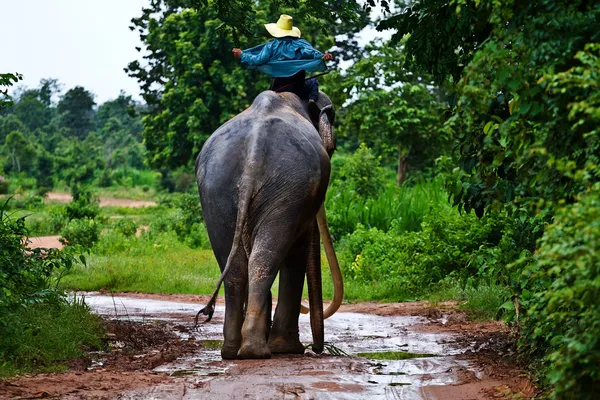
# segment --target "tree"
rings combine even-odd
[[[6,136],[3,149],[5,154],[7,154],[11,163],[10,166],[13,171],[20,173],[20,172],[31,171],[35,161],[36,156],[35,148],[25,137],[21,131],[13,131]]]
[[[5,108],[10,107],[13,103],[11,98],[8,94],[8,88],[19,82],[19,81],[23,79],[22,75],[17,73],[16,74],[8,73],[0,73],[0,112]]]
[[[340,88],[334,90],[345,94],[347,103],[342,110],[341,122],[338,131],[341,137],[366,143],[380,154],[391,156],[395,155],[397,162],[397,180],[398,186],[405,180],[410,166],[414,169],[423,169],[432,166],[435,159],[448,150],[450,139],[447,133],[442,128],[442,115],[444,108],[440,100],[440,96],[436,88],[428,83],[426,78],[414,74],[404,68],[404,55],[401,49],[378,42],[366,47],[370,55],[357,62],[349,68]]]
[[[144,99],[149,107],[144,119],[144,138],[147,150],[149,164],[156,168],[173,168],[189,164],[210,134],[220,125],[250,105],[255,96],[269,86],[269,78],[257,71],[243,70],[238,61],[231,56],[231,48],[236,47],[249,47],[267,39],[263,24],[287,9],[278,8],[282,2],[260,0],[252,12],[251,32],[243,36],[236,36],[223,29],[223,25],[218,19],[220,7],[216,2],[206,7],[196,1],[157,0],[144,10],[141,17],[132,20],[132,29],[137,29],[147,48],[146,67],[137,61],[131,62],[126,70],[139,81]],[[324,32],[314,18],[305,17],[302,21],[303,33],[316,47],[324,51],[334,45],[335,41],[332,29]],[[303,6],[296,10],[296,15],[302,15]]]
[[[122,91],[116,99],[107,101],[98,107],[98,109],[95,115],[96,125],[99,129],[104,129],[106,124],[111,118],[115,118],[128,133],[133,136],[137,136],[141,134],[142,130],[141,118],[137,114],[142,107],[129,96]]]
[[[82,87],[78,86],[66,92],[59,102],[57,108],[61,118],[61,125],[66,128],[69,135],[75,137],[83,139],[87,134],[93,130],[95,126],[94,121],[94,110],[95,102],[91,93]]]
[[[19,118],[12,114],[9,114],[5,117],[0,117],[0,144],[4,144],[6,138],[11,132],[16,131],[23,132],[26,130],[24,125]]]
[[[454,84],[453,113],[447,124],[458,141],[456,161],[460,166],[450,187],[456,204],[468,211],[474,209],[479,216],[491,205],[514,204],[517,208],[528,204],[533,213],[538,209],[540,198],[549,204],[562,199],[573,202],[573,197],[599,178],[600,145],[596,129],[598,118],[590,101],[598,90],[598,64],[593,61],[598,52],[591,43],[600,42],[600,5],[581,1],[566,2],[557,0],[518,2],[507,0],[497,2],[421,0],[415,3],[398,15],[382,23],[380,27],[398,29],[397,35],[410,34],[406,44],[407,64],[432,74],[440,81],[449,80]],[[567,84],[564,78],[575,69],[580,70],[578,78]]]
[[[12,113],[19,118],[30,132],[34,132],[36,129],[40,129],[49,124],[53,116],[53,109],[39,99],[40,92],[37,90],[26,90],[20,96],[12,108]]]

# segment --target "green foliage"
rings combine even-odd
[[[7,73],[0,73],[0,112],[4,108],[11,106],[13,104],[12,100],[8,95],[8,87],[12,86],[16,83],[23,79],[21,74],[15,73],[17,74]]]
[[[191,249],[186,245],[180,242],[174,232],[160,233],[150,231],[141,235],[141,237],[126,237],[113,231],[104,234],[93,250],[93,254],[89,258],[86,266],[79,266],[73,269],[71,273],[63,279],[62,284],[66,289],[93,290],[104,289],[118,291],[137,291],[155,293],[183,293],[204,294],[211,293],[214,289],[214,284],[219,277],[220,272],[212,251]]]
[[[427,76],[419,76],[403,67],[405,55],[403,49],[379,42],[374,42],[366,47],[368,56],[358,60],[346,71],[344,76],[327,85],[327,89],[337,93],[339,105],[344,105],[340,111],[340,122],[336,133],[342,141],[351,143],[364,142],[385,157],[386,164],[397,166],[397,183],[401,183],[407,178],[409,169],[419,171],[432,167],[435,159],[449,150],[450,139],[447,131],[443,130],[441,116],[444,110],[439,89],[431,85]]]
[[[50,290],[56,282],[57,274],[59,275],[70,269],[76,261],[72,254],[60,252],[55,249],[40,249],[28,250],[26,244],[27,231],[25,224],[25,217],[14,219],[6,212],[7,204],[10,199],[0,205],[0,326],[3,322],[2,311],[12,308],[16,305],[33,303],[41,301],[47,296],[54,296],[55,292]]]
[[[92,247],[99,239],[101,228],[100,219],[98,218],[100,211],[98,200],[94,198],[92,193],[88,187],[76,185],[72,188],[73,200],[66,205],[63,214],[65,218],[61,218],[61,222],[65,223],[63,227],[60,231],[61,238],[59,239],[63,244],[71,246],[81,246],[88,249]]]
[[[78,86],[66,92],[57,105],[57,109],[60,114],[62,125],[67,129],[68,135],[82,139],[90,132],[94,129],[94,112],[93,108],[95,105],[93,95],[82,87]]]
[[[337,239],[341,239],[344,235],[352,233],[359,223],[368,228],[376,228],[383,231],[389,230],[393,222],[398,231],[417,231],[421,229],[421,224],[425,215],[429,213],[431,208],[447,207],[447,195],[440,181],[417,184],[413,186],[404,185],[399,188],[393,185],[389,185],[374,198],[357,197],[350,187],[341,185],[334,181],[328,192],[326,202],[327,217],[332,235]]]
[[[49,304],[36,304],[16,309],[3,316],[0,328],[0,377],[10,376],[19,373],[33,371],[56,371],[68,367],[62,363],[66,360],[84,355],[86,351],[99,350],[102,346],[101,338],[104,334],[100,317],[93,315],[83,300],[75,298],[72,302],[62,301]]]
[[[65,208],[65,215],[68,220],[81,219],[85,218],[90,219],[96,218],[100,213],[100,209],[98,200],[93,195],[89,187],[85,187],[77,185],[72,187],[72,201],[67,204]]]
[[[68,223],[60,232],[61,238],[58,240],[65,245],[74,246],[81,246],[85,248],[90,248],[98,241],[100,234],[100,226],[94,219],[84,218],[79,219],[74,219],[68,222]]]
[[[16,373],[34,370],[56,370],[64,360],[82,355],[84,350],[91,347],[99,348],[102,331],[99,318],[92,315],[86,305],[80,300],[67,301],[63,292],[56,289],[61,277],[79,263],[84,264],[85,260],[81,255],[77,260],[73,251],[59,251],[55,249],[37,249],[31,250],[27,248],[27,233],[24,217],[14,219],[5,212],[7,201],[0,206],[0,361],[0,376],[8,376]]]
[[[132,219],[128,218],[118,218],[111,224],[110,228],[114,231],[121,234],[126,237],[130,237],[135,235],[137,231],[137,224]]]
[[[9,180],[1,176],[0,177],[0,194],[7,194],[9,190],[9,186],[10,184]]]
[[[343,239],[340,244],[339,256],[345,279],[364,282],[374,282],[385,276],[388,283],[387,291],[379,291],[380,298],[391,299],[403,299],[425,294],[438,282],[450,274],[464,280],[471,276],[492,277],[502,282],[510,279],[509,272],[502,267],[517,258],[519,254],[514,251],[514,231],[504,216],[487,217],[480,221],[472,216],[461,216],[453,210],[443,208],[434,210],[424,217],[421,230],[414,232],[404,232],[394,220],[390,230],[386,232],[375,228],[367,229],[360,224],[354,232]]]
[[[159,203],[165,206],[174,208],[155,220],[150,225],[150,230],[157,232],[167,232],[171,231],[175,232],[181,241],[185,241],[189,238],[189,243],[196,245],[201,246],[205,233],[201,233],[203,228],[197,226],[203,221],[202,211],[198,196],[194,194],[182,193],[170,196]],[[191,238],[191,234],[199,234],[198,238]],[[206,246],[206,241],[203,245]]]
[[[577,202],[563,206],[557,210],[554,221],[547,229],[539,243],[539,248],[531,259],[523,258],[516,266],[525,265],[520,283],[521,287],[522,327],[520,344],[529,354],[541,357],[545,373],[544,384],[551,388],[552,395],[558,398],[573,399],[593,399],[600,389],[600,372],[597,367],[600,356],[600,306],[598,300],[600,296],[600,223],[600,185],[596,184],[590,191],[583,194]]]
[[[335,183],[348,191],[353,190],[358,196],[367,197],[373,197],[383,190],[385,185],[385,178],[384,171],[380,164],[380,157],[376,157],[370,149],[362,142],[358,149],[351,155],[343,158],[342,162],[333,161],[333,167],[335,171]],[[340,168],[335,168],[337,163]]]

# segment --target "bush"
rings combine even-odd
[[[203,215],[198,196],[196,194],[182,193],[166,196],[160,199],[158,204],[162,207],[173,207],[174,209],[165,213],[150,224],[150,231],[163,232],[174,231],[177,235],[180,241],[185,242],[189,238],[190,243],[199,243],[200,238],[190,238],[192,234],[193,229],[196,229],[195,235],[200,232],[196,226],[203,221]]]
[[[381,161],[380,157],[376,157],[363,142],[360,146],[352,155],[345,157],[343,164],[339,165],[339,163],[334,164],[337,168],[335,171],[335,180],[336,184],[342,186],[347,191],[354,191],[358,196],[367,197],[373,197],[379,194],[385,188],[385,174],[384,170],[381,166]]]
[[[76,185],[72,189],[73,200],[66,205],[65,210],[65,214],[68,220],[81,219],[95,219],[100,213],[100,209],[98,200],[94,198],[91,191],[87,188]]]
[[[29,250],[26,245],[27,230],[25,224],[25,218],[12,219],[5,211],[9,199],[0,205],[0,326],[3,322],[3,311],[19,304],[40,301],[53,292],[47,290],[54,285],[58,273],[60,275],[71,268],[76,259],[68,253],[60,252],[55,249],[41,249]]]
[[[506,217],[499,215],[489,215],[480,220],[472,215],[460,215],[453,209],[435,209],[423,218],[422,230],[414,232],[405,232],[397,221],[393,221],[391,229],[387,232],[374,228],[368,229],[359,224],[355,232],[342,239],[338,253],[344,275],[347,280],[363,283],[376,282],[383,278],[388,281],[387,290],[379,293],[380,299],[390,299],[399,300],[423,295],[432,289],[437,282],[452,274],[459,280],[464,281],[473,276],[486,277],[492,276],[499,281],[508,281],[510,277],[503,266],[517,257],[513,244],[513,230]]]
[[[0,174],[0,194],[7,194],[9,191],[9,186],[10,184],[8,180],[2,176]]]
[[[525,263],[521,284],[521,306],[524,310],[520,344],[529,355],[540,357],[543,368],[543,381],[547,387],[553,385],[550,397],[568,399],[593,399],[600,391],[600,300],[600,184],[596,184],[591,190],[582,196],[578,202],[562,207],[557,211],[554,221],[547,229],[538,245],[538,250],[531,260],[523,259],[514,266],[520,269]]]
[[[86,347],[98,348],[102,332],[98,317],[92,315],[87,307],[80,301],[67,301],[63,291],[57,289],[60,278],[77,263],[75,255],[72,251],[60,251],[56,249],[27,249],[25,218],[12,219],[5,211],[10,199],[0,205],[0,361],[0,377],[35,369],[56,369],[60,362],[72,357],[80,356]],[[86,260],[80,256],[82,263]]]
[[[91,248],[98,241],[100,233],[100,225],[92,219],[84,218],[82,219],[72,219],[60,232],[61,238],[59,239],[61,243],[72,246],[75,245],[79,245],[85,248]]]
[[[203,223],[194,223],[191,228],[190,232],[184,241],[190,248],[194,248],[209,249],[211,248],[210,242],[206,228]]]
[[[118,218],[112,223],[111,228],[112,230],[121,234],[126,237],[130,237],[135,235],[137,231],[137,224],[132,219],[128,218]]]
[[[25,193],[12,197],[12,201],[7,204],[5,210],[14,209],[18,209],[31,211],[38,210],[44,206],[44,197],[40,196],[33,192],[25,192]]]

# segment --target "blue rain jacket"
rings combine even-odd
[[[321,72],[327,69],[325,63],[322,59],[323,55],[322,53],[314,49],[310,43],[303,39],[286,37],[284,38],[277,38],[268,42],[243,51],[240,58],[241,63],[245,68],[252,69],[256,69],[273,77],[287,77],[292,76],[303,70],[310,72]]]

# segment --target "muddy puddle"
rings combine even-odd
[[[423,316],[390,315],[384,316],[363,313],[339,312],[325,322],[325,338],[330,354],[317,355],[308,350],[304,356],[276,356],[269,360],[245,360],[225,361],[220,358],[224,306],[218,306],[212,321],[192,330],[194,315],[203,306],[199,303],[103,295],[88,292],[85,296],[88,305],[96,312],[112,319],[149,323],[154,321],[191,328],[172,330],[182,339],[202,344],[192,353],[155,367],[151,372],[167,374],[170,378],[162,383],[119,393],[118,399],[154,398],[159,399],[381,399],[482,399],[497,397],[498,387],[504,387],[500,381],[487,377],[480,362],[464,356],[473,350],[474,343],[460,338],[460,333],[437,332],[414,328],[430,324],[431,320]],[[309,316],[300,315],[300,339],[305,345],[311,342]]]

